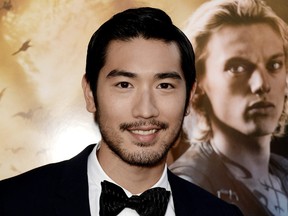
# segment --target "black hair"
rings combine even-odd
[[[141,37],[145,39],[157,39],[168,43],[173,42],[176,44],[179,49],[181,58],[181,66],[184,76],[186,84],[186,101],[185,108],[187,108],[189,101],[191,90],[195,81],[195,61],[194,52],[191,43],[181,30],[174,25],[170,17],[163,11],[159,9],[147,7],[128,9],[115,15],[103,24],[99,28],[92,36],[88,45],[86,63],[86,72],[85,77],[90,86],[95,102],[97,101],[96,97],[97,83],[100,70],[105,64],[107,48],[111,41],[116,40],[128,41],[134,38]]]

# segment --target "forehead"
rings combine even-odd
[[[254,23],[256,24],[234,25],[225,25],[217,31],[212,34],[207,46],[207,50],[209,54],[215,53],[216,56],[219,51],[225,52],[227,55],[234,54],[243,55],[243,56],[247,55],[249,56],[254,54],[269,55],[272,53],[284,52],[284,44],[282,39],[280,35],[269,25],[265,23]]]
[[[109,45],[107,50],[105,64],[102,70],[106,73],[108,73],[113,70],[124,70],[137,73],[152,72],[162,72],[173,71],[178,72],[182,75],[181,65],[181,61],[179,49],[177,45],[173,42],[167,43],[163,41],[154,39],[145,39],[140,37],[125,41],[117,40],[111,41]]]

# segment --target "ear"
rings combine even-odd
[[[191,91],[189,100],[189,104],[186,109],[185,116],[189,115],[191,110],[192,99],[195,94],[198,84],[197,80],[196,80],[193,85]]]
[[[204,86],[203,79],[202,80],[198,80],[197,86],[195,86],[195,94],[198,95],[204,95],[205,93],[204,87],[202,86]]]
[[[94,113],[96,112],[96,108],[94,100],[94,97],[92,92],[90,86],[85,77],[85,74],[82,79],[82,87],[84,95],[84,96],[86,103],[86,108],[89,112]]]
[[[192,88],[190,96],[190,99],[188,100],[192,101],[192,99],[196,92],[197,87],[198,89],[198,85],[199,85],[197,80],[195,80],[195,81]]]

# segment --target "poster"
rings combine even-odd
[[[0,179],[6,178],[17,175],[33,168],[49,163],[67,159],[78,153],[86,146],[99,140],[100,135],[91,114],[86,111],[81,86],[81,79],[85,70],[85,61],[86,49],[90,36],[101,24],[115,13],[133,7],[148,6],[161,8],[168,13],[179,28],[183,29],[189,17],[204,0],[193,1],[185,0],[180,1],[172,0],[88,0],[67,0],[63,1],[51,0],[40,1],[2,0],[0,4],[0,48],[0,136]],[[287,23],[288,17],[286,12],[288,8],[287,2],[283,0],[266,0],[281,18]],[[284,145],[287,141],[287,136],[273,141],[272,151],[287,156],[288,148]]]

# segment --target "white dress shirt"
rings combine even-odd
[[[99,216],[99,203],[101,192],[101,182],[105,180],[112,182],[117,185],[104,171],[99,163],[97,158],[96,151],[101,147],[98,143],[91,153],[88,158],[88,163],[87,168],[88,176],[89,196],[89,200],[91,216]],[[160,187],[164,188],[170,192],[170,197],[165,216],[175,216],[174,204],[173,201],[172,194],[167,174],[167,165],[165,165],[165,168],[161,177],[159,180],[152,188],[156,187]],[[125,208],[120,212],[119,216],[140,216],[135,210],[129,208]],[[130,197],[133,195],[130,192],[123,188],[127,196]]]

